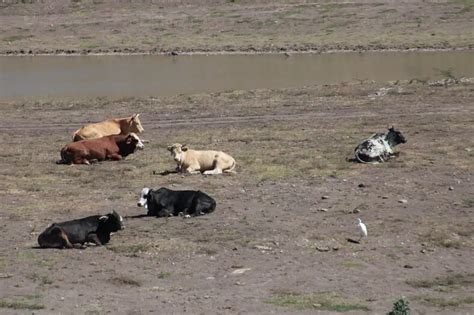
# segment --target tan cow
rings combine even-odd
[[[139,119],[139,114],[135,114],[129,117],[123,118],[119,118],[111,119],[97,123],[86,125],[75,131],[73,137],[73,141],[78,141],[88,139],[95,139],[100,138],[105,136],[123,134],[136,133],[140,133],[144,131],[144,130]]]
[[[207,175],[216,174],[220,174],[223,172],[230,172],[235,173],[234,169],[236,165],[234,158],[227,154],[221,151],[201,151],[188,149],[187,146],[177,143],[167,147],[176,163],[177,163],[177,171],[193,174],[202,173]]]

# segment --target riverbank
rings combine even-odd
[[[352,2],[308,3],[304,1],[193,1],[125,3],[121,1],[82,1],[64,2],[51,0],[31,3],[0,4],[0,28],[2,32],[0,40],[0,55],[117,54],[217,53],[316,52],[343,51],[420,50],[473,49],[472,21],[474,17],[474,4],[469,1],[447,1],[427,4],[423,1],[395,2]]]

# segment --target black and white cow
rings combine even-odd
[[[143,188],[137,205],[148,209],[147,215],[151,216],[164,217],[182,215],[186,217],[197,216],[213,212],[216,206],[215,200],[206,194],[200,191],[192,191],[188,190],[180,191],[175,191],[165,188],[161,188],[157,190],[153,190],[149,188]]]
[[[400,131],[395,130],[393,125],[386,134],[381,133],[377,133],[373,135],[358,145],[354,151],[355,158],[358,162],[363,163],[374,163],[383,162],[395,155],[393,149],[397,145],[403,143],[407,143],[405,138]]]
[[[70,248],[77,247],[77,245],[83,245],[87,242],[93,243],[99,246],[109,242],[111,233],[123,229],[123,218],[116,212],[114,211],[105,215],[97,215],[75,220],[52,224],[43,232],[39,235],[38,240],[39,246],[43,248]]]

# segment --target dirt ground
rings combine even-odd
[[[8,0],[0,2],[0,54],[75,54],[191,52],[231,52],[235,51],[254,52],[352,50],[411,49],[443,49],[474,48],[473,38],[474,2],[470,0],[454,0],[432,1],[419,0],[401,1],[321,1],[284,0],[276,1],[260,0],[256,1],[232,0],[157,0],[149,1],[85,0],[60,1],[55,0]]]
[[[466,83],[441,86],[401,83],[395,86],[365,83],[278,90],[237,91],[209,94],[185,95],[167,98],[0,103],[0,205],[0,271],[1,313],[74,314],[147,314],[306,314],[336,312],[384,314],[401,295],[407,297],[414,314],[471,314],[474,304],[474,215],[473,177],[474,173],[474,114],[473,109],[474,85]],[[113,116],[124,116],[140,112],[145,130],[141,137],[151,141],[145,149],[120,162],[105,162],[91,166],[55,165],[61,147],[70,141],[72,132],[81,125]],[[73,250],[36,249],[38,234],[52,223],[107,212],[113,209],[125,216],[125,229],[115,234],[107,246]],[[140,189],[145,188],[199,189],[214,197],[218,204],[215,213],[195,218],[132,218],[146,212],[136,206]],[[187,143],[190,147],[224,150],[237,159],[237,174],[217,176],[158,175],[163,171],[173,169],[174,164],[165,146],[175,142]],[[348,162],[355,145],[374,132],[382,132],[392,125],[401,130],[409,141],[399,147],[400,156],[383,165],[364,165]],[[358,238],[356,223],[358,216],[367,224],[369,237],[358,244],[347,241]],[[386,95],[375,95],[383,87],[391,88]]]

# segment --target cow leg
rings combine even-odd
[[[107,159],[113,160],[114,161],[118,161],[122,159],[122,156],[118,154],[109,154],[108,156],[107,154]]]
[[[60,239],[61,247],[62,248],[69,248],[67,249],[73,248],[73,246],[70,242],[67,236],[64,232],[65,231],[61,230],[58,235]]]
[[[90,234],[88,234],[86,241],[89,242],[93,243],[98,246],[102,246],[102,242],[99,239],[97,235],[98,234],[92,233]]]
[[[211,170],[209,170],[202,173],[205,175],[213,175],[220,174],[222,173],[222,169],[221,169],[217,167],[215,169]]]
[[[187,168],[186,171],[187,173],[192,174],[199,174],[200,172],[198,169],[197,171],[195,167],[191,167],[191,166]]]

